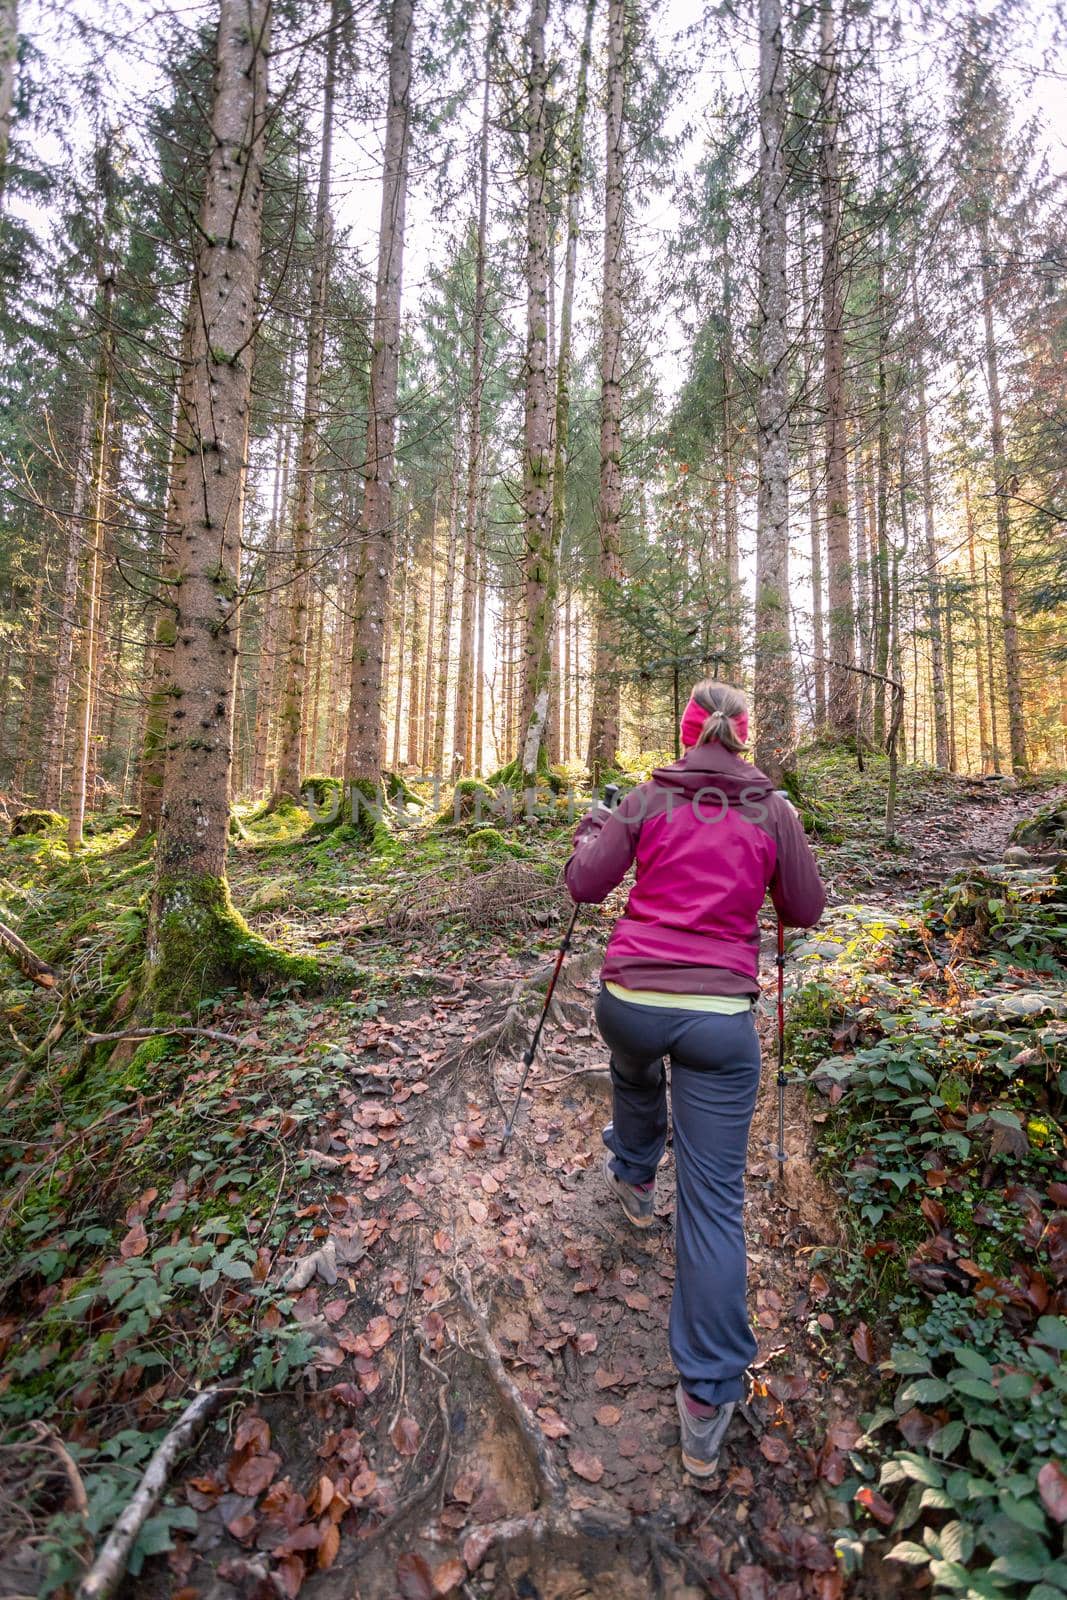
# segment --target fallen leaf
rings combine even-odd
[[[142,1256],[148,1248],[149,1240],[143,1223],[137,1222],[129,1231],[119,1244],[119,1254],[124,1259]]]
[[[296,1555],[287,1555],[275,1567],[273,1577],[276,1584],[280,1583],[283,1593],[291,1600],[295,1600],[304,1579],[306,1570],[302,1559]]]
[[[477,1199],[471,1199],[468,1203],[468,1211],[473,1221],[479,1224],[483,1224],[487,1221],[488,1215],[488,1208],[483,1202]]]
[[[388,1341],[392,1333],[392,1324],[386,1316],[379,1316],[372,1319],[366,1330],[366,1337],[373,1350],[380,1350]]]
[[[873,1340],[869,1328],[865,1322],[859,1322],[852,1335],[852,1344],[856,1354],[866,1365],[873,1365],[876,1361]]]
[[[780,1432],[772,1432],[764,1435],[760,1442],[760,1450],[765,1459],[774,1463],[782,1463],[789,1459],[789,1449],[787,1441]]]
[[[556,1411],[549,1407],[540,1407],[537,1413],[541,1429],[548,1439],[556,1439],[570,1435],[570,1429]]]
[[[1041,1468],[1037,1476],[1040,1497],[1050,1517],[1060,1523],[1067,1521],[1067,1472],[1058,1461],[1048,1461]]]
[[[863,1486],[855,1493],[855,1500],[861,1505],[879,1522],[885,1526],[889,1526],[895,1521],[896,1513],[892,1505],[876,1490],[869,1486]]]
[[[234,1441],[235,1452],[245,1451],[251,1454],[264,1454],[269,1450],[271,1437],[269,1424],[266,1418],[253,1411],[247,1411],[242,1417],[236,1430]]]
[[[232,1459],[227,1469],[227,1476],[231,1486],[236,1493],[243,1496],[257,1496],[269,1486],[276,1474],[281,1463],[281,1457],[272,1451],[265,1454]]]
[[[443,1600],[463,1583],[467,1575],[466,1564],[456,1556],[436,1565],[432,1574],[434,1600]]]
[[[413,1456],[417,1451],[421,1434],[420,1426],[414,1418],[406,1415],[397,1418],[390,1432],[390,1437],[395,1448],[400,1456]]]
[[[739,1567],[733,1575],[733,1582],[738,1600],[770,1600],[773,1592],[770,1586],[770,1575],[764,1567],[746,1564]]]
[[[601,1426],[613,1427],[621,1420],[622,1414],[620,1409],[612,1405],[603,1405],[594,1413],[595,1419]]]
[[[830,1291],[830,1284],[826,1277],[819,1271],[814,1271],[809,1280],[809,1292],[814,1299],[823,1299]]]
[[[572,1470],[580,1477],[586,1481],[594,1484],[599,1482],[604,1474],[604,1466],[599,1457],[594,1454],[576,1448],[569,1452],[568,1459]]]
[[[316,1564],[319,1570],[327,1570],[333,1563],[337,1556],[340,1546],[340,1531],[337,1525],[328,1521],[322,1531],[322,1538],[318,1548]]]
[[[434,1600],[434,1590],[433,1575],[428,1563],[420,1554],[409,1552],[402,1555],[397,1562],[396,1575],[399,1593],[403,1600]]]

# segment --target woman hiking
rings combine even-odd
[[[741,757],[747,738],[747,702],[739,690],[710,679],[696,684],[681,721],[683,757],[631,791],[614,812],[602,807],[582,820],[566,870],[567,888],[576,902],[600,902],[620,883],[636,859],[636,881],[607,946],[596,1007],[597,1024],[611,1052],[613,1120],[604,1131],[606,1178],[631,1224],[644,1230],[654,1223],[656,1171],[664,1152],[668,1123],[665,1057],[670,1059],[676,1171],[676,1276],[669,1328],[670,1353],[681,1378],[676,1390],[684,1467],[697,1478],[712,1474],[749,1364],[757,1350],[746,1311],[746,1252],[742,1221],[747,1144],[760,1072],[760,1051],[752,1008],[759,994],[759,912],[768,888],[778,916],[788,925],[811,926],[821,917],[826,895],[797,814],[760,771]]]

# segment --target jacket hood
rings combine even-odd
[[[677,762],[653,771],[652,778],[658,784],[692,798],[703,788],[712,787],[720,789],[728,801],[739,801],[743,794],[745,801],[754,801],[774,793],[773,784],[759,769],[723,747],[718,741],[712,740],[691,750]]]

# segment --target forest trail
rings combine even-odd
[[[750,1397],[736,1417],[716,1477],[698,1488],[681,1473],[666,1327],[672,1286],[673,1162],[661,1168],[655,1229],[636,1234],[603,1192],[600,1131],[609,1116],[603,1053],[590,1013],[599,937],[586,923],[508,1155],[500,1159],[499,1133],[518,1080],[523,1030],[538,999],[525,961],[502,959],[476,973],[421,955],[433,991],[335,1041],[348,1058],[336,1104],[311,1143],[325,1176],[306,1185],[299,1214],[310,1231],[297,1259],[328,1248],[317,1275],[303,1274],[294,1312],[318,1342],[314,1365],[295,1393],[261,1400],[183,1472],[184,1494],[198,1513],[197,1535],[133,1592],[211,1595],[212,1600],[272,1592],[379,1600],[461,1592],[469,1596],[712,1595],[758,1600],[882,1593],[892,1569],[847,1581],[832,1547],[829,1488],[840,1482],[877,1388],[870,1331],[827,1309],[828,1283],[815,1262],[842,1240],[833,1197],[814,1170],[813,1111],[799,1088],[788,1090],[786,1183],[776,1184],[773,1017],[763,1001],[765,1071],[747,1168],[750,1303],[759,1345]],[[1039,803],[1006,784],[954,782],[928,803],[909,806],[898,852],[821,850],[834,898],[864,900],[886,913],[962,862],[999,860],[1013,823]]]

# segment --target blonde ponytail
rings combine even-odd
[[[710,678],[701,681],[692,689],[692,698],[708,715],[697,741],[700,745],[716,739],[726,750],[735,753],[743,751],[748,747],[738,736],[733,724],[733,719],[748,712],[748,703],[744,693],[732,686]]]

